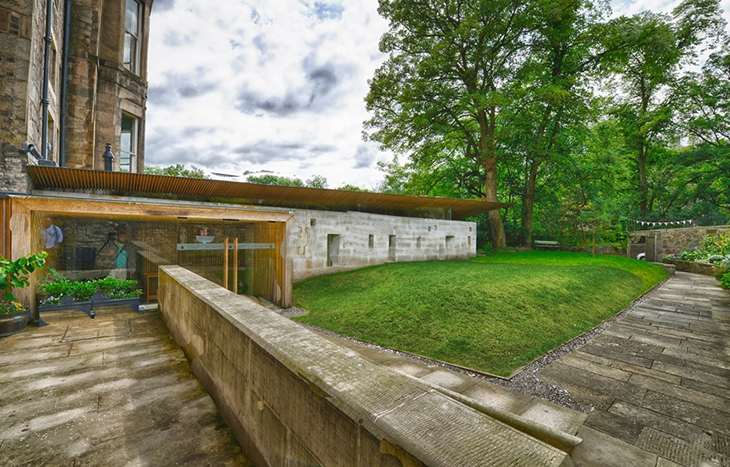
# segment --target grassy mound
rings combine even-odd
[[[663,271],[653,271],[654,265],[612,257],[539,252],[498,256],[469,261],[448,261],[387,264],[344,273],[318,277],[295,284],[295,304],[311,312],[297,320],[364,340],[499,375],[506,375],[549,350],[590,329],[623,309],[646,290],[666,276]]]

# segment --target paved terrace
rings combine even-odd
[[[730,299],[713,278],[679,273],[598,337],[538,373],[543,380],[566,388],[584,412],[574,411],[485,381],[371,348],[345,342],[368,359],[420,379],[583,438],[584,442],[572,454],[577,466],[663,467],[730,466]],[[0,466],[155,465],[250,465],[218,414],[216,407],[191,371],[188,362],[156,312],[139,314],[110,309],[100,311],[94,321],[81,313],[48,313],[43,315],[50,325],[0,340]]]
[[[214,403],[192,372],[184,354],[172,339],[158,312],[136,313],[119,309],[101,309],[93,320],[79,312],[44,313],[43,317],[50,325],[42,328],[30,327],[27,332],[0,339],[0,465],[5,466],[207,466],[250,466],[235,439],[222,420]]]

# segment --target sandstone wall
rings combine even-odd
[[[696,227],[654,230],[636,231],[631,233],[631,237],[636,241],[641,236],[656,238],[656,260],[660,262],[664,255],[675,254],[687,249],[699,247],[702,241],[705,237],[730,232],[730,226],[705,226],[703,227]],[[629,243],[629,249],[633,252],[635,249],[632,243]]]
[[[236,295],[178,266],[161,266],[158,294],[161,312],[173,336],[191,361],[192,369],[215,400],[225,421],[232,429],[249,459],[259,467],[298,465],[320,466],[376,467],[465,466],[476,467],[497,465],[518,467],[573,466],[568,455],[451,399],[413,379],[387,368],[373,364],[353,352],[324,339],[303,327],[241,296]]]
[[[293,277],[294,281],[313,276],[358,268],[389,262],[464,259],[476,256],[476,222],[400,217],[349,211],[339,212],[297,209],[294,213],[294,221],[288,224],[287,251],[293,265]]]

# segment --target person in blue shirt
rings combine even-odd
[[[126,233],[120,231],[117,235],[117,240],[112,242],[112,245],[107,254],[113,261],[113,267],[108,276],[111,277],[115,277],[120,280],[125,280],[131,277],[135,272],[135,257],[134,253],[130,248],[127,242]]]
[[[53,219],[49,216],[44,217],[44,224],[41,230],[43,246],[42,247],[44,251],[48,252],[45,266],[48,268],[57,268],[59,248],[63,240],[62,230],[57,226],[53,224]]]

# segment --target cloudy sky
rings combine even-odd
[[[385,57],[378,51],[378,39],[387,29],[387,23],[377,14],[377,0],[155,0],[151,17],[148,68],[149,93],[146,129],[146,164],[164,166],[177,163],[196,166],[210,172],[241,175],[245,171],[268,171],[305,180],[314,175],[325,175],[332,189],[347,183],[373,189],[383,178],[376,166],[377,159],[390,159],[390,155],[379,152],[377,144],[362,141],[362,122],[368,118],[363,99],[368,90],[367,81]],[[633,14],[644,9],[670,11],[677,1],[614,1],[614,14]],[[722,0],[726,13],[730,10],[730,0]]]

